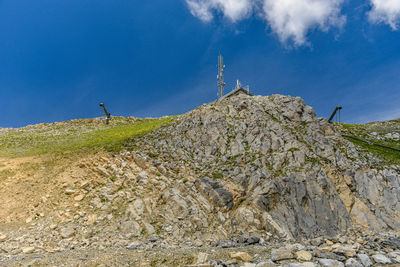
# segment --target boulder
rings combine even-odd
[[[239,260],[237,261],[247,262],[252,260],[252,257],[246,252],[231,252],[230,255],[231,258],[234,259]]]
[[[361,263],[362,263],[364,267],[369,267],[373,266],[373,264],[368,255],[364,254],[357,254],[357,257]]]
[[[350,259],[346,260],[345,265],[347,267],[363,267],[363,264],[359,263],[356,259],[352,258],[348,258]]]
[[[372,256],[372,257],[375,262],[375,263],[382,264],[390,264],[393,262],[388,257],[382,254],[376,254]]]
[[[73,226],[68,226],[66,227],[65,227],[60,230],[60,234],[62,238],[65,238],[63,239],[69,238],[75,235],[75,230]]]
[[[296,258],[297,260],[302,261],[310,261],[312,258],[312,254],[310,252],[302,250],[295,252]]]
[[[290,259],[293,259],[294,257],[292,249],[284,248],[280,248],[278,249],[272,249],[271,254],[271,259],[274,261],[278,261]]]
[[[345,265],[341,262],[336,260],[328,259],[320,259],[318,260],[321,266],[324,267],[344,267]]]

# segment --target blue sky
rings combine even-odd
[[[310,0],[141,0],[42,0],[38,1],[18,0],[0,0],[0,127],[16,127],[43,122],[63,121],[78,118],[98,117],[103,115],[98,103],[103,101],[113,115],[149,117],[183,113],[200,105],[216,99],[216,64],[219,51],[225,56],[227,91],[233,88],[236,79],[240,79],[254,94],[267,95],[278,93],[301,97],[314,108],[318,116],[328,117],[337,104],[343,105],[342,121],[355,123],[398,118],[400,114],[400,32],[397,28],[400,15],[400,0],[367,0],[363,1],[315,0],[318,6]],[[280,1],[288,6],[277,5]]]

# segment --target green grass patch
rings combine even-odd
[[[373,124],[343,124],[345,123],[338,124],[343,128],[343,133],[349,135],[370,141],[379,144],[395,148],[400,150],[400,142],[395,140],[387,139],[384,138],[378,139],[371,135],[372,132],[377,132],[382,136],[387,133],[393,131],[393,129],[400,129],[400,122],[394,121],[389,125],[384,125],[390,123],[391,121],[386,122],[381,122],[377,125]]]
[[[400,142],[395,140],[391,139],[384,138],[385,134],[390,133],[396,132],[400,127],[400,121],[394,120],[395,121],[376,122],[364,124],[353,124],[335,123],[336,126],[339,127],[342,132],[347,135],[356,137],[367,141],[397,149],[400,149]],[[382,160],[384,165],[400,164],[400,152],[395,151],[385,148],[366,143],[361,141],[350,138],[344,137],[350,141],[357,146],[365,151],[373,154],[377,157]],[[372,135],[371,133],[374,132],[378,134]],[[380,138],[378,139],[378,135]]]
[[[350,138],[345,137],[346,139],[350,141],[357,146],[368,152],[372,153],[382,160],[387,165],[395,165],[400,164],[400,152],[395,151],[381,147],[370,144]]]
[[[13,157],[30,156],[48,154],[73,154],[79,152],[96,152],[102,149],[111,152],[117,152],[122,150],[126,141],[133,138],[138,137],[158,128],[162,125],[173,122],[174,116],[155,119],[140,119],[130,122],[117,119],[108,125],[103,124],[93,125],[93,123],[81,119],[79,126],[75,121],[56,124],[45,124],[42,129],[38,126],[14,129],[5,133],[0,133],[0,156],[5,157]]]
[[[224,177],[222,173],[216,172],[215,171],[212,175],[213,179],[223,179],[223,177]]]
[[[1,179],[13,177],[15,175],[16,175],[17,172],[15,170],[7,169],[5,170],[0,171],[0,177]]]

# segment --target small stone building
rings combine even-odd
[[[222,100],[229,97],[241,94],[245,94],[251,96],[253,96],[254,95],[250,93],[247,85],[246,88],[244,88],[242,87],[239,81],[237,81],[237,85],[236,88],[227,94],[221,97],[219,100]]]

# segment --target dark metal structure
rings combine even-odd
[[[102,107],[106,115],[106,124],[108,124],[111,119],[111,115],[107,110],[104,104],[105,103],[102,103],[98,104]]]
[[[328,120],[329,123],[331,123],[333,118],[334,118],[335,114],[343,108],[341,106],[337,106],[333,112]]]

